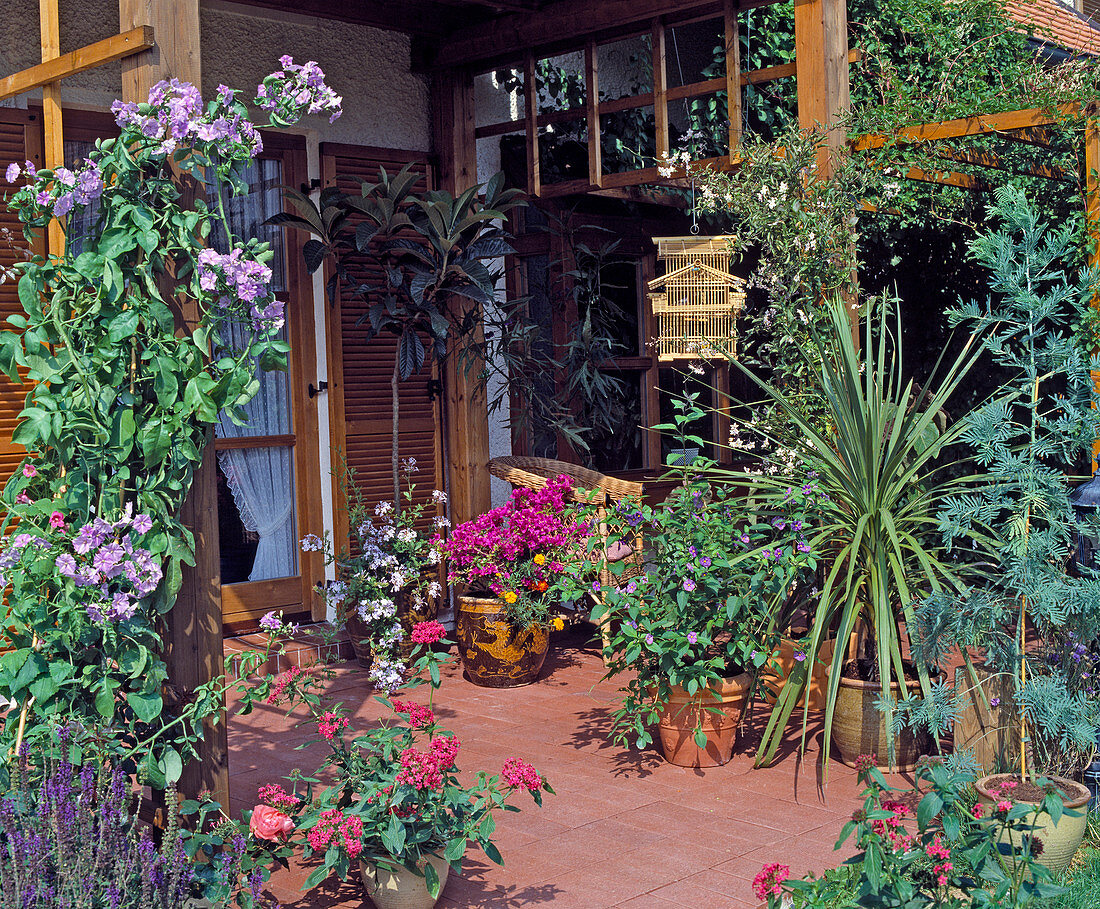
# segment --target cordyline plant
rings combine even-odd
[[[94,205],[94,225],[59,254],[35,257],[18,265],[21,314],[8,318],[13,329],[0,334],[0,366],[14,382],[31,382],[13,441],[29,453],[3,491],[7,527],[17,518],[19,531],[2,554],[2,586],[11,585],[0,659],[0,695],[19,705],[19,721],[6,723],[2,736],[10,740],[55,717],[76,717],[114,730],[119,740],[145,741],[141,772],[156,787],[178,776],[202,725],[169,716],[162,695],[166,674],[157,622],[171,609],[181,583],[181,564],[194,564],[192,535],[177,517],[210,434],[221,413],[243,422],[242,407],[258,390],[255,369],[285,368],[286,344],[278,339],[283,307],[269,288],[271,251],[263,242],[235,238],[225,213],[223,194],[247,190],[245,172],[263,144],[236,92],[223,86],[205,105],[195,86],[173,80],[155,85],[146,104],[115,102],[120,137],[99,141],[87,160],[74,167],[36,170],[31,161],[6,167],[8,183],[26,182],[9,198],[29,242],[54,218],[71,233],[75,213]],[[268,126],[288,125],[307,113],[339,112],[339,102],[314,63],[299,65],[283,56],[281,67],[259,86],[255,103],[272,114]],[[226,327],[247,325],[247,342],[234,348]],[[207,246],[215,227],[230,240],[224,253]],[[193,190],[204,181],[218,201],[213,211]],[[184,319],[183,301],[193,302],[191,320]]]
[[[520,204],[518,190],[503,189],[503,174],[497,174],[484,186],[473,186],[457,197],[443,191],[416,192],[421,176],[408,164],[392,177],[382,168],[376,184],[360,179],[360,191],[349,193],[334,187],[322,191],[319,206],[293,188],[285,191],[299,214],[278,213],[267,222],[298,228],[315,236],[302,247],[307,267],[312,274],[330,257],[335,265],[326,286],[331,300],[338,291],[363,298],[368,307],[359,322],[367,326],[367,341],[383,333],[396,337],[397,345],[391,378],[392,414],[391,460],[394,510],[400,512],[399,443],[399,383],[420,371],[430,357],[440,364],[448,354],[448,339],[474,334],[480,324],[480,307],[492,305],[499,274],[486,266],[485,260],[499,258],[514,252],[501,225],[508,211]],[[365,256],[379,267],[377,277],[354,260]]]

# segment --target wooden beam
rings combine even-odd
[[[180,512],[180,521],[194,533],[196,565],[183,567],[183,584],[173,609],[165,616],[165,658],[171,683],[189,692],[223,673],[223,640],[216,468],[212,431],[208,431],[203,461],[194,474],[191,490]],[[201,86],[199,0],[119,0],[120,25],[125,31],[148,23],[155,29],[156,43],[152,49],[122,59],[123,100],[146,102],[151,87],[160,80],[173,77]],[[217,802],[229,807],[229,757],[224,713],[203,724],[203,739],[198,745],[199,758],[186,764],[178,787],[183,797],[194,798],[203,790],[210,790]],[[177,301],[180,332],[191,330],[201,317],[196,302],[183,298]],[[198,193],[193,180],[180,180],[181,193]]]
[[[585,52],[586,99],[586,120],[588,143],[588,157],[589,183],[596,187],[602,186],[602,152],[599,101],[598,53],[596,41],[590,40],[586,43]]]
[[[957,172],[933,171],[926,170],[920,167],[914,166],[909,168],[905,176],[910,179],[973,190],[981,189],[988,186],[987,182],[971,175]]]
[[[47,84],[151,48],[154,43],[154,32],[151,26],[141,26],[131,30],[94,43],[24,70],[0,79],[0,100],[15,96]]]
[[[235,0],[243,5],[280,12],[291,12],[299,15],[372,27],[437,40],[455,29],[474,21],[485,21],[492,18],[492,10],[458,9],[453,5],[425,0],[371,0],[364,2],[321,0],[295,0],[292,4],[284,0]]]
[[[533,196],[539,195],[541,186],[540,169],[540,154],[538,130],[538,94],[536,62],[533,53],[527,53],[524,62],[525,118],[525,127],[527,170],[527,193]]]
[[[559,0],[534,13],[518,13],[458,29],[451,33],[435,55],[433,66],[439,68],[480,63],[510,57],[515,58],[528,50],[536,50],[544,46],[593,36],[609,30],[625,31],[629,26],[650,21],[661,15],[712,12],[717,15],[721,8],[721,0],[601,0],[597,4],[587,0]]]
[[[489,436],[486,394],[479,364],[459,361],[452,340],[444,366],[444,421],[448,483],[452,522],[463,522],[487,511],[490,506],[490,486],[487,465],[489,458]],[[440,188],[456,195],[477,182],[473,73],[462,69],[451,72],[434,74],[431,83],[432,96],[434,152],[439,163]],[[477,307],[473,301],[461,297],[461,306]],[[472,340],[476,344],[482,340],[480,324]]]
[[[917,124],[899,129],[892,137],[871,134],[859,137],[852,145],[856,151],[881,148],[891,141],[902,142],[921,142],[941,140],[992,133],[1003,133],[1055,124],[1062,118],[1079,116],[1083,110],[1080,104],[1065,104],[1058,106],[1056,115],[1039,108],[1026,109],[923,124]]]
[[[1000,156],[989,152],[963,150],[947,147],[937,147],[933,153],[938,158],[959,163],[970,164],[1017,174],[1026,175],[1061,181],[1075,181],[1075,175],[1062,167],[1044,164],[1032,165],[1010,163]]]
[[[653,97],[655,128],[655,144],[656,156],[659,161],[668,159],[670,151],[666,61],[666,41],[665,26],[661,20],[657,18],[652,25],[651,38]]]
[[[1087,121],[1085,132],[1084,151],[1086,178],[1086,225],[1090,243],[1088,254],[1089,265],[1095,269],[1100,268],[1100,125],[1094,117]],[[1093,301],[1094,306],[1100,305],[1100,296]]]
[[[728,127],[728,143],[727,152],[732,157],[740,147],[742,124],[741,74],[739,29],[737,13],[737,0],[724,0],[723,12],[724,24],[725,57]]]
[[[42,84],[43,100],[44,162],[45,168],[54,169],[64,165],[63,121],[60,84],[56,82]],[[60,52],[58,0],[39,0],[41,60],[45,63],[58,57]],[[48,228],[48,247],[51,253],[63,256],[65,245],[65,234],[58,219],[51,219]]]

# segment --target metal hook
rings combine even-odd
[[[695,178],[692,178],[691,183],[692,205],[692,210],[693,222],[690,228],[691,235],[698,235],[699,231],[698,217],[696,205],[695,182]]]

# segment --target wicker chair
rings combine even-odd
[[[639,533],[635,536],[629,553],[624,558],[630,561],[621,575],[613,573],[607,556],[610,552],[607,510],[625,502],[642,503],[643,484],[615,478],[571,463],[553,459],[521,456],[508,456],[489,460],[488,467],[490,474],[513,485],[540,490],[552,479],[561,475],[568,475],[574,482],[571,498],[575,501],[595,505],[597,510],[597,531],[601,539],[601,551],[605,554],[598,567],[599,592],[591,595],[596,600],[602,602],[604,591],[623,582],[624,578],[640,573],[644,562],[643,551],[644,541]],[[606,648],[609,642],[609,627],[606,617],[599,622],[601,638]]]

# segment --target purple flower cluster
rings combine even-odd
[[[69,214],[75,206],[85,206],[102,195],[104,183],[100,168],[94,161],[88,160],[75,171],[62,166],[52,171],[46,170],[38,171],[29,159],[22,166],[14,162],[8,165],[5,172],[6,181],[13,184],[23,176],[30,182],[12,198],[16,208],[28,207],[34,209],[36,217],[63,217]]]
[[[198,282],[202,292],[216,299],[219,306],[226,310],[242,309],[250,313],[254,328],[274,333],[283,325],[284,304],[275,298],[269,288],[272,273],[270,267],[246,256],[246,250],[236,248],[224,255],[211,248],[205,248],[198,254]]]
[[[92,620],[98,623],[126,620],[134,615],[141,599],[151,594],[161,582],[162,574],[160,563],[149,550],[135,545],[135,539],[152,529],[152,521],[147,514],[132,515],[128,512],[113,524],[99,517],[80,527],[71,538],[63,527],[54,527],[57,536],[51,540],[24,532],[13,537],[7,550],[0,554],[0,569],[8,570],[23,562],[31,550],[49,550],[57,574],[78,589],[86,589],[90,597],[85,607]],[[5,585],[8,580],[0,575]]]
[[[182,846],[178,833],[158,850],[146,831],[137,834],[127,776],[118,768],[107,770],[90,764],[79,768],[66,762],[31,769],[24,754],[18,772],[12,774],[13,785],[0,801],[0,855],[6,895],[23,909],[48,909],[86,904],[90,885],[99,892],[91,894],[96,905],[114,908],[135,905],[132,894],[143,894],[148,905],[175,906],[185,903],[194,877],[194,867]]]
[[[285,55],[280,58],[281,70],[271,73],[257,88],[255,102],[261,109],[269,112],[275,125],[290,125],[298,121],[305,113],[314,114],[330,112],[330,123],[340,117],[342,100],[324,81],[325,75],[314,60],[301,65],[295,64],[291,56]]]
[[[170,155],[182,146],[206,146],[209,152],[220,158],[255,157],[263,148],[260,135],[248,118],[246,108],[232,100],[234,94],[223,86],[219,88],[218,100],[207,109],[197,88],[189,83],[171,79],[154,84],[146,103],[116,101],[111,108],[127,142],[141,141],[152,148],[153,155]]]

